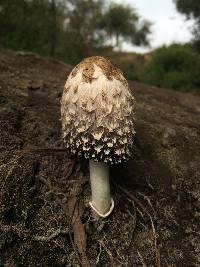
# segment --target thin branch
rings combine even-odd
[[[56,230],[49,235],[47,236],[38,236],[40,235],[36,236],[33,236],[32,239],[36,241],[49,241],[54,238],[61,234],[68,234],[69,232],[69,230],[63,230],[59,228],[59,229]]]
[[[155,227],[153,221],[151,214],[147,211],[143,204],[130,192],[125,189],[119,185],[115,183],[113,184],[117,187],[126,195],[131,199],[137,203],[144,213],[146,213],[149,218],[151,222],[152,229],[154,237],[155,254],[156,260],[156,266],[158,267],[162,266],[160,264],[160,254],[159,249],[157,243],[157,239]]]
[[[146,265],[144,260],[140,252],[139,251],[138,249],[137,251],[138,255],[141,261],[143,267],[147,267],[147,265]]]

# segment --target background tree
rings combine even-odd
[[[149,45],[148,35],[150,32],[150,22],[143,20],[141,20],[139,15],[134,8],[128,5],[116,4],[112,3],[105,12],[103,16],[102,15],[101,27],[106,31],[108,39],[115,38],[115,44],[118,48],[120,46],[121,42],[125,41],[130,43],[134,45]]]
[[[195,24],[193,29],[192,30],[193,35],[194,37],[193,41],[196,48],[200,51],[200,1],[198,0],[174,0],[176,4],[178,11],[185,15],[186,15],[187,19],[193,19],[195,20]]]
[[[0,0],[0,46],[7,48],[20,50],[31,51],[39,53],[43,55],[47,55],[56,56],[56,44],[61,37],[63,29],[64,16],[62,7],[63,5],[61,1],[51,0],[11,0],[3,1],[5,0]]]
[[[0,47],[17,50],[32,51],[40,54],[44,56],[50,56],[59,58],[69,63],[74,64],[81,60],[82,58],[99,52],[100,48],[109,45],[114,37],[115,38],[117,47],[123,40],[137,45],[144,44],[148,44],[148,35],[150,32],[150,24],[145,21],[141,21],[135,10],[129,6],[126,6],[114,4],[108,5],[102,0],[5,0],[0,0]]]
[[[79,40],[79,44],[81,44],[84,48],[85,54],[88,55],[92,54],[92,50],[99,42],[99,36],[97,33],[99,26],[99,21],[101,17],[102,13],[103,5],[103,1],[99,0],[100,1],[88,0],[72,0],[74,1],[70,1],[70,5],[68,6],[67,25],[66,32],[72,36],[75,40]]]
[[[198,53],[188,45],[183,45],[173,44],[173,45],[161,47],[152,52],[152,54],[150,58],[146,64],[141,75],[141,81],[164,88],[169,88],[179,90],[199,90],[200,86],[200,57]]]

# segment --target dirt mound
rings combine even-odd
[[[61,136],[60,109],[60,100],[64,84],[71,67],[55,60],[42,58],[33,54],[0,51],[0,266],[141,266],[200,266],[200,174],[200,96],[187,93],[179,93],[168,90],[163,90],[132,82],[130,84],[137,102],[136,138],[134,142],[134,159],[125,165],[115,166],[112,170],[112,192],[116,205],[113,214],[105,220],[95,220],[88,206],[90,191],[88,176],[87,162],[83,160],[70,159],[63,147]]]

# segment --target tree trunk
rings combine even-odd
[[[116,46],[118,49],[119,45],[119,33],[116,33]]]
[[[56,5],[55,0],[51,0],[51,9],[50,7],[51,11],[50,13],[51,15],[51,19],[52,23],[51,27],[50,31],[51,29],[51,42],[50,55],[53,57],[55,57],[56,51],[56,43],[57,31],[56,33],[57,29],[57,16]]]

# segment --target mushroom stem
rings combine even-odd
[[[113,199],[111,198],[110,194],[109,173],[109,165],[102,162],[96,162],[92,160],[89,161],[90,175],[91,188],[92,194],[92,198],[90,204],[92,208],[98,215],[102,217],[106,217],[112,212],[114,205]]]

